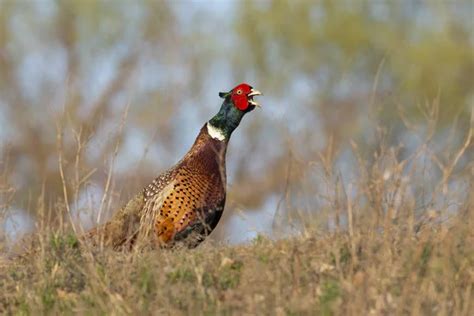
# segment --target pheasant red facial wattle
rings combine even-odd
[[[251,90],[251,87],[247,84],[244,83],[237,86],[237,87],[232,90],[231,98],[234,103],[234,104],[238,109],[243,111],[247,109],[249,104],[247,97]]]
[[[249,105],[260,106],[257,102],[253,100],[253,96],[262,94],[258,90],[254,90],[248,83],[242,83],[237,86],[231,91],[231,99],[236,107],[240,110],[244,111],[248,109]]]

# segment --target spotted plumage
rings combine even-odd
[[[226,194],[226,174],[225,159],[228,142],[233,131],[239,124],[243,116],[255,108],[258,104],[252,97],[261,94],[246,84],[241,84],[229,92],[220,94],[224,101],[219,112],[201,128],[200,132],[193,145],[184,158],[173,167],[156,178],[115,215],[111,221],[104,225],[89,232],[87,237],[114,247],[128,247],[142,241],[146,244],[157,246],[171,246],[178,242],[182,242],[191,247],[198,245],[216,226],[224,210]]]

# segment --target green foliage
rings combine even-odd
[[[31,311],[27,302],[25,298],[20,298],[17,303],[18,308],[17,315],[20,316],[26,316],[31,315]]]
[[[423,244],[422,252],[420,258],[419,269],[419,273],[421,277],[425,276],[426,273],[428,268],[429,261],[431,257],[432,253],[432,246],[430,242],[427,242],[424,246]]]
[[[337,281],[333,280],[327,280],[322,284],[321,289],[321,294],[319,298],[321,309],[321,315],[332,315],[333,313],[332,304],[340,297],[341,293],[340,287]]]
[[[262,244],[268,239],[264,236],[260,234],[258,234],[252,241],[253,243],[257,245]]]
[[[236,27],[248,54],[246,61],[253,61],[253,67],[268,87],[276,87],[275,93],[287,94],[292,83],[304,78],[310,86],[317,87],[311,97],[315,100],[346,98],[350,99],[365,95],[364,99],[368,103],[379,70],[378,93],[392,96],[381,99],[386,105],[381,112],[384,118],[393,118],[398,105],[402,104],[414,119],[424,119],[415,109],[418,104],[440,97],[442,122],[446,123],[460,112],[468,113],[474,78],[474,48],[472,38],[472,20],[460,14],[459,10],[473,13],[473,7],[468,1],[452,4],[439,2],[435,4],[420,3],[416,10],[410,10],[411,3],[407,2],[331,1],[301,1],[291,2],[274,0],[265,5],[250,1],[240,2]]]
[[[340,253],[336,254],[333,252],[331,252],[331,264],[336,265],[338,259],[341,266],[342,266],[346,267],[351,261],[351,257],[350,246],[346,243],[345,243],[339,248],[339,252]]]
[[[53,233],[50,237],[50,245],[53,251],[57,252],[55,253],[60,253],[66,251],[70,249],[77,249],[79,246],[79,242],[75,233],[69,233],[65,235],[64,235],[57,233]]]
[[[215,282],[214,277],[212,273],[206,271],[206,272],[203,273],[202,281],[202,285],[207,288],[211,287],[215,285]]]
[[[351,259],[351,254],[350,252],[349,245],[345,244],[340,248],[340,262],[345,265],[350,263]]]
[[[221,289],[225,290],[230,289],[236,288],[240,283],[241,271],[244,265],[242,261],[235,261],[228,265],[224,266],[219,272],[218,279],[218,283]]]
[[[167,273],[167,277],[170,282],[174,284],[177,283],[182,282],[186,282],[190,283],[195,282],[195,275],[191,269],[186,267],[186,268],[182,267],[178,267]]]
[[[257,259],[263,263],[268,263],[270,260],[270,256],[266,254],[262,253],[259,253],[257,258],[259,258]]]
[[[156,287],[156,283],[154,277],[155,277],[153,273],[149,268],[149,267],[144,266],[141,270],[138,276],[139,284],[140,287],[144,295],[145,294],[151,294],[155,288]]]
[[[57,302],[57,298],[55,293],[55,289],[51,286],[47,285],[45,287],[41,289],[40,294],[42,304],[44,313],[46,313],[50,312],[56,303]]]

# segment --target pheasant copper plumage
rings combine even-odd
[[[247,84],[243,83],[226,93],[219,94],[224,100],[218,113],[202,127],[198,136],[188,153],[173,167],[156,178],[137,195],[106,224],[90,231],[86,235],[87,239],[98,241],[115,248],[132,246],[139,241],[144,241],[148,245],[171,246],[178,242],[183,242],[189,247],[196,247],[215,228],[223,213],[226,195],[226,174],[225,159],[228,142],[232,133],[239,124],[244,115],[259,105],[252,97],[262,94]]]

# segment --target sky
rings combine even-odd
[[[237,1],[198,1],[174,1],[172,7],[180,26],[180,35],[187,38],[176,54],[164,50],[163,56],[172,63],[166,64],[151,55],[133,76],[134,88],[141,93],[152,91],[166,82],[187,83],[183,78],[189,78],[193,76],[188,67],[180,65],[179,61],[184,60],[194,54],[210,54],[218,50],[218,58],[207,68],[201,86],[210,87],[197,96],[187,95],[180,102],[182,107],[169,119],[176,123],[172,134],[176,141],[172,149],[164,148],[162,144],[154,143],[147,155],[149,160],[159,160],[163,169],[179,160],[193,142],[200,127],[216,111],[220,101],[217,96],[218,91],[228,90],[235,84],[230,62],[222,52],[233,49],[237,37],[232,28],[232,21]],[[51,108],[60,108],[67,97],[66,58],[64,50],[48,41],[48,23],[56,10],[53,0],[42,0],[19,7],[10,20],[10,27],[13,31],[16,46],[6,48],[23,58],[15,74],[21,84],[22,91],[31,104],[43,104],[37,101],[48,86],[53,88],[54,93],[48,96],[48,103]],[[131,1],[120,7],[128,18],[124,28],[125,42],[115,47],[113,51],[101,51],[93,37],[86,39],[83,49],[87,67],[83,70],[85,79],[81,82],[81,89],[86,101],[82,106],[85,112],[116,72],[118,60],[125,54],[131,43],[141,43],[141,38],[134,38],[135,32],[146,13]],[[322,134],[320,121],[316,115],[303,115],[306,105],[299,101],[310,98],[319,87],[309,82],[305,76],[295,79],[285,93],[284,97],[278,98],[268,94],[262,99],[263,109],[251,118],[246,118],[243,124],[251,124],[252,120],[266,120],[274,128],[284,127],[288,132],[288,138],[297,137],[302,129],[312,126],[315,135]],[[280,197],[272,195],[259,212],[248,212],[237,207],[235,214],[223,229],[231,232],[227,241],[236,243],[247,241],[260,233],[269,234]],[[123,147],[119,153],[115,167],[115,172],[121,172],[134,166],[143,156],[143,149],[151,142],[148,133],[135,127],[131,123],[126,126],[127,132]],[[21,231],[29,230],[35,225],[20,209],[11,211],[2,228],[14,237]],[[8,105],[0,102],[0,147],[15,141],[16,133],[11,127],[6,114],[9,110]],[[411,10],[417,23],[434,27],[442,25],[443,21],[433,22],[433,16],[428,11],[416,10],[417,2],[404,8]],[[238,156],[240,147],[245,146],[246,140],[238,131],[231,141],[228,170],[236,170],[236,161],[233,157]],[[363,83],[349,76],[342,78],[335,95],[346,95]],[[98,186],[81,196],[81,204],[98,203],[102,192]],[[220,44],[217,49],[192,37],[195,31],[218,39]],[[343,153],[338,167],[350,178],[354,176],[349,156]],[[374,5],[375,14],[381,18],[387,18],[386,4]],[[274,146],[262,146],[270,158],[272,153],[276,156],[282,146],[276,142]],[[121,112],[129,97],[122,95],[114,100],[117,106],[117,112]],[[456,14],[466,19],[472,11],[458,9]],[[112,131],[117,128],[119,119],[119,114],[115,123],[105,127],[104,131]],[[110,28],[112,33],[116,25],[111,22],[101,24],[104,29]],[[326,138],[320,136],[317,146],[322,149],[326,144]],[[94,156],[94,145],[97,149],[104,144],[99,141],[91,146],[90,155]],[[253,161],[252,165],[257,173],[263,161]],[[417,143],[407,136],[405,142],[409,147]],[[130,98],[132,110],[140,100]],[[272,136],[272,129],[263,131],[267,138]],[[243,79],[252,83],[255,79],[250,75]],[[229,185],[233,186],[233,178],[230,172]],[[35,17],[36,23],[31,23],[31,14]],[[266,5],[267,1],[261,1],[260,5]],[[322,69],[319,74],[325,76]]]
[[[51,96],[50,104],[51,108],[60,108],[66,97],[65,84],[67,80],[64,76],[67,66],[67,60],[63,50],[57,47],[42,44],[41,30],[32,30],[26,14],[33,14],[39,23],[47,21],[56,11],[54,1],[43,0],[39,2],[33,2],[28,5],[29,12],[18,11],[10,20],[10,27],[15,37],[17,45],[14,49],[20,49],[25,55],[15,75],[19,81],[26,99],[33,103],[41,96],[44,81],[56,86],[55,95]],[[230,21],[227,17],[232,16],[235,1],[176,1],[172,6],[185,36],[186,30],[195,31],[196,15],[206,16],[206,21],[199,25],[202,32],[214,32],[214,28],[217,24],[223,32],[231,35],[222,37],[222,45],[231,45],[232,38]],[[232,243],[244,242],[253,238],[259,233],[270,233],[273,215],[274,204],[271,199],[263,212],[245,212],[240,210],[227,224],[234,233],[228,236],[226,241]],[[123,54],[118,46],[114,55],[107,55],[100,58],[92,57],[86,70],[88,80],[83,82],[83,93],[86,98],[84,108],[96,98],[114,75],[116,70],[117,59]],[[195,108],[192,104],[196,100],[184,99],[185,104],[173,119],[181,126],[176,131],[179,144],[175,151],[181,155],[186,152],[194,140],[200,127],[203,123],[197,112],[194,116],[189,110]],[[143,157],[143,150],[136,150],[147,146],[148,137],[141,131],[129,124],[123,147],[118,155],[115,171],[120,172],[132,167]],[[136,77],[136,87],[141,90],[154,89],[163,80],[179,80],[180,76],[192,75],[175,68],[160,64],[147,63]],[[211,88],[204,92],[203,98],[207,104],[208,112],[217,111],[217,104],[222,101],[216,96],[218,91],[228,89],[232,79],[227,75],[225,61],[220,61],[210,69],[206,80]],[[22,209],[10,209],[1,227],[11,240],[15,240],[24,233],[33,229],[36,225]],[[0,146],[5,146],[15,139],[15,132],[9,124],[7,117],[8,105],[1,105],[0,110]],[[100,202],[102,191],[100,187],[95,187],[84,192],[79,199],[79,208],[93,204],[96,208]],[[129,18],[127,29],[135,28],[135,21],[139,21],[144,13],[136,6],[129,4],[124,7]],[[160,144],[153,144],[149,153],[150,159],[162,159],[167,148],[160,148]],[[92,225],[90,215],[81,213],[79,215],[85,227]],[[170,165],[180,159],[174,155],[169,155],[166,160]],[[262,221],[262,216],[269,220]],[[91,154],[94,150],[92,145]]]

